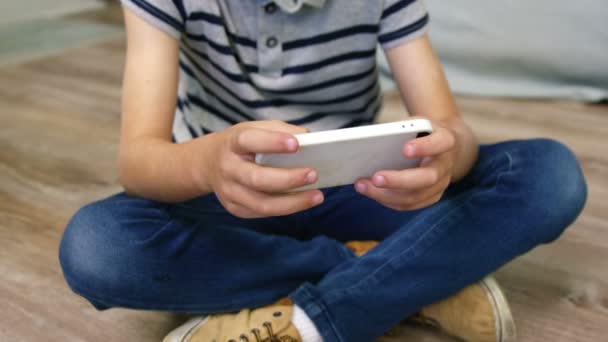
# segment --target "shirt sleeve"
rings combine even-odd
[[[185,28],[186,14],[182,0],[121,0],[122,5],[132,11],[137,15],[159,29],[165,32],[171,36],[179,40]]]
[[[378,38],[379,42],[384,49],[389,49],[408,42],[423,35],[428,30],[429,16],[422,0],[385,0],[383,12],[381,17],[379,34]]]

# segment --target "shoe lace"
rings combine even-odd
[[[268,338],[264,339],[262,337],[261,333],[259,329],[252,329],[251,332],[254,336],[255,338],[255,342],[281,342],[281,340],[275,335],[273,331],[272,324],[269,322],[264,322],[263,325],[266,330],[268,334]],[[243,334],[238,338],[243,342],[251,342],[247,335]],[[228,342],[233,342],[232,340]]]
[[[430,326],[436,328],[440,328],[440,323],[436,320],[430,317],[424,316],[422,313],[418,312],[410,317],[410,319],[414,322],[424,325]]]

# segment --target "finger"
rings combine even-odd
[[[417,202],[415,204],[411,205],[406,209],[405,210],[411,211],[426,208],[439,202],[442,196],[441,194],[437,194],[430,197],[428,199]]]
[[[282,216],[291,214],[305,210],[321,204],[324,200],[323,193],[319,190],[313,190],[283,194],[270,194],[244,188],[240,195],[241,200],[239,204],[254,212],[260,217]]]
[[[367,179],[362,179],[357,182],[356,187],[357,191],[379,202],[388,207],[398,210],[412,210],[427,206],[428,203],[434,200],[435,202],[441,197],[448,185],[444,182],[440,182],[425,190],[412,192],[381,188],[375,187],[371,181]]]
[[[241,205],[234,202],[228,202],[222,205],[224,206],[224,207],[228,212],[237,217],[246,219],[259,218],[260,216],[254,212],[247,208]]]
[[[384,205],[405,202],[409,194],[405,191],[399,191],[391,189],[378,188],[368,179],[360,179],[355,183],[355,187],[356,191]]]
[[[399,190],[414,191],[427,188],[437,183],[442,175],[442,172],[435,167],[430,166],[403,170],[391,170],[379,171],[371,177],[371,181],[375,187],[382,188]]]
[[[293,125],[283,121],[277,120],[267,120],[263,121],[256,121],[249,123],[250,127],[259,128],[271,131],[276,131],[291,134],[300,134],[309,132],[309,130],[302,126]]]
[[[317,181],[318,177],[317,172],[310,168],[286,169],[262,166],[249,162],[241,164],[237,171],[237,181],[243,185],[256,190],[264,192],[283,192],[307,185],[312,184]]]
[[[308,133],[309,129],[305,127],[301,126],[294,125],[281,121],[277,121],[278,125],[276,129],[282,132],[288,133],[293,135],[298,134]]]
[[[292,153],[297,151],[298,147],[298,141],[294,136],[288,133],[273,131],[257,128],[248,127],[239,130],[234,133],[230,142],[232,151],[238,154],[265,153]]]
[[[437,159],[436,157],[432,156],[427,156],[429,157],[425,157],[421,158],[419,166],[421,167],[425,167],[431,164],[431,162],[432,162]]]
[[[420,191],[412,194],[409,198],[410,202],[409,203],[410,210],[412,210],[427,206],[429,202],[436,202],[442,197],[450,183],[443,181],[425,191]]]
[[[442,154],[452,149],[455,145],[455,138],[453,133],[446,128],[438,127],[436,131],[427,136],[415,139],[409,142],[404,146],[403,151],[404,156],[411,159]]]
[[[439,182],[444,178],[450,176],[449,172],[450,168],[448,159],[444,158],[424,157],[420,167],[403,170],[383,170],[378,172],[370,178],[375,187],[414,191],[427,188]]]

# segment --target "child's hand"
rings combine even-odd
[[[238,124],[218,133],[207,160],[201,160],[207,165],[201,168],[206,174],[202,178],[214,192],[227,211],[236,216],[244,218],[254,218],[287,215],[313,207],[323,202],[323,193],[317,190],[289,193],[284,193],[288,190],[316,182],[317,172],[311,168],[289,169],[274,168],[257,165],[254,160],[255,153],[295,153],[298,148],[298,143],[293,134],[305,133],[307,129],[278,121],[257,121]]]
[[[397,171],[379,171],[369,179],[361,179],[356,182],[355,187],[358,192],[367,196],[390,208],[402,211],[420,209],[436,203],[441,197],[451,181],[456,158],[456,138],[453,131],[433,121],[434,132],[428,136],[416,139],[406,144],[403,149],[403,155],[407,158],[422,158],[421,167]]]

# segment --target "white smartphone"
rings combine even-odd
[[[403,146],[412,139],[430,134],[433,130],[430,121],[425,119],[412,119],[403,121],[333,130],[299,134],[295,135],[299,143],[299,149],[296,153],[274,154],[257,154],[255,158],[256,163],[260,165],[283,168],[293,168],[310,167],[315,169],[318,173],[318,179],[316,183],[291,190],[297,191],[351,184],[358,179],[371,177],[375,172],[382,170],[400,170],[419,166],[419,159],[407,159],[403,154]]]

